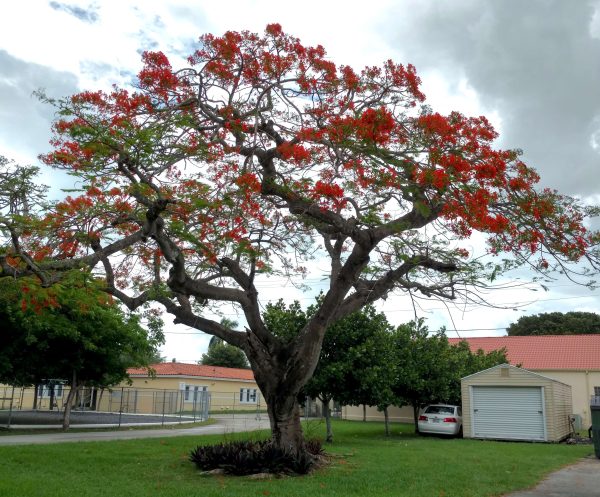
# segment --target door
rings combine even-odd
[[[509,439],[522,440],[546,440],[544,396],[542,387],[503,387],[471,386],[472,412],[472,437],[479,438]]]

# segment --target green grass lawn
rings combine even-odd
[[[29,446],[0,447],[0,496],[88,497],[193,496],[270,496],[293,497],[341,496],[414,497],[484,497],[495,496],[533,485],[549,472],[592,453],[592,446],[584,446],[531,443],[507,443],[457,439],[421,438],[411,434],[412,426],[394,425],[392,437],[385,439],[381,423],[334,421],[335,443],[326,448],[333,455],[331,464],[306,477],[291,477],[272,480],[250,480],[244,477],[202,476],[188,460],[188,452],[197,445],[223,440],[224,436],[186,436],[174,438]],[[305,429],[309,436],[322,436],[324,429],[321,422],[309,422]],[[248,437],[259,438],[259,433],[228,435],[228,439]]]

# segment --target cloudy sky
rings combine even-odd
[[[600,0],[372,0],[368,2],[307,0],[297,3],[266,0],[231,0],[224,2],[201,0],[137,0],[69,1],[23,0],[3,3],[0,21],[0,154],[24,163],[37,164],[37,155],[48,150],[49,129],[53,111],[30,95],[42,87],[51,96],[61,97],[83,89],[108,88],[112,83],[126,84],[140,68],[140,51],[151,49],[165,52],[175,67],[180,67],[202,33],[244,29],[261,32],[267,23],[277,22],[308,45],[323,44],[334,63],[354,66],[375,65],[389,58],[417,66],[429,104],[440,113],[456,109],[466,114],[487,115],[500,132],[499,147],[523,149],[525,160],[540,172],[543,185],[600,204]],[[464,310],[433,303],[420,311],[432,328],[447,326],[449,336],[483,336],[504,334],[504,328],[523,314],[572,310],[600,312],[600,290],[591,291],[562,280],[549,284],[547,293],[539,288],[498,291],[489,298],[502,309]],[[209,338],[184,327],[169,325],[163,355],[190,362],[200,359]],[[262,287],[266,300],[284,295],[307,305],[320,286],[320,277],[309,275],[306,282],[313,290],[304,293],[274,278]],[[410,301],[396,296],[381,304],[393,324],[407,321],[415,315]],[[52,171],[45,171],[43,181],[53,186],[55,195],[69,181]],[[223,313],[234,320],[233,310],[224,308]]]

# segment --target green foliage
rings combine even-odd
[[[301,450],[293,450],[277,447],[270,439],[261,441],[237,441],[212,445],[197,446],[190,454],[190,459],[201,471],[208,471],[221,468],[225,473],[239,476],[262,473],[289,474],[306,474],[314,467],[316,455],[321,455],[323,451],[321,443],[317,440],[312,440]]]
[[[391,385],[390,364],[393,359],[390,357],[389,334],[392,329],[383,313],[379,313],[371,306],[367,306],[360,311],[352,314],[329,326],[325,334],[317,367],[312,377],[303,389],[302,393],[313,398],[319,398],[325,402],[334,399],[344,404],[390,405],[391,401]],[[298,334],[314,311],[312,306],[305,312],[296,300],[287,307],[282,299],[275,304],[267,304],[263,318],[268,327],[274,334],[289,340]]]
[[[275,304],[269,302],[266,306],[266,310],[263,314],[263,319],[266,326],[271,332],[277,336],[286,340],[290,340],[297,336],[309,319],[309,315],[302,309],[299,302],[295,301],[286,306],[283,299],[279,299]]]
[[[582,334],[595,334],[600,333],[600,315],[590,312],[569,312],[565,313],[557,312],[543,313],[530,316],[522,316],[516,322],[511,324],[507,329],[508,335],[513,336],[538,335],[559,335]]]
[[[465,340],[454,346],[449,344],[443,329],[431,334],[422,319],[398,327],[393,336],[393,355],[395,359],[396,377],[393,389],[398,406],[409,404],[416,408],[435,402],[444,402],[460,405],[461,399],[460,382],[461,378],[496,365],[508,362],[505,349],[486,353],[480,350],[475,353],[471,352]]]
[[[448,364],[448,369],[451,379],[448,390],[448,394],[445,400],[451,404],[461,404],[461,389],[460,380],[464,377],[492,367],[501,364],[509,362],[506,356],[506,349],[504,348],[486,353],[480,349],[476,352],[472,352],[469,347],[467,341],[463,340],[456,345],[450,346],[449,350],[450,354]]]
[[[203,354],[200,364],[233,368],[238,368],[245,369],[249,368],[247,358],[242,350],[232,345],[225,343],[215,343],[210,346],[207,353]]]
[[[443,330],[430,335],[428,328],[424,325],[424,321],[420,319],[398,327],[395,331],[392,339],[395,371],[395,379],[393,387],[396,402],[399,406],[409,404],[417,407],[427,403],[446,400],[449,396],[451,379],[454,375],[450,368],[450,347]]]
[[[74,371],[79,383],[104,386],[115,384],[126,378],[126,368],[147,365],[155,355],[158,347],[164,340],[162,332],[162,320],[149,315],[149,332],[141,326],[139,315],[123,313],[119,307],[110,301],[107,295],[97,289],[93,281],[85,281],[80,274],[74,274],[60,284],[48,289],[40,288],[34,280],[23,279],[16,282],[10,279],[0,280],[0,319],[4,325],[0,340],[0,381],[9,383],[25,385],[39,383],[42,379],[59,378],[70,380]]]

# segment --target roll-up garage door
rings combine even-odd
[[[472,422],[473,436],[479,438],[511,439],[524,440],[546,440],[545,426],[544,400],[542,387],[502,387],[472,386]]]

